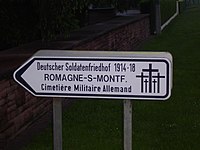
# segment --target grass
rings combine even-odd
[[[186,149],[184,150],[193,149],[199,149],[200,143],[198,142],[200,139],[200,134],[198,133],[200,129],[200,117],[199,119],[200,111],[199,107],[200,103],[200,75],[199,77],[200,71],[199,67],[200,65],[200,44],[199,40],[200,36],[200,22],[198,18],[200,17],[200,7],[195,8],[191,8],[186,12],[178,17],[162,34],[144,45],[143,49],[154,50],[160,50],[169,51],[172,53],[174,60],[174,84],[172,96],[170,100],[163,103],[151,102],[143,103],[135,102],[135,123],[136,121],[135,133],[134,135],[136,140],[134,145],[135,149]]]
[[[165,51],[169,51],[173,55],[174,63],[174,78],[172,94],[171,98],[167,101],[163,102],[145,101],[133,101],[133,149],[144,150],[198,150],[200,146],[200,83],[200,40],[200,7],[194,7],[189,9],[181,15],[167,27],[161,35],[147,42],[143,47],[144,50]],[[122,140],[123,136],[122,125],[123,118],[122,115],[122,100],[110,101],[102,100],[77,100],[68,110],[63,113],[63,149],[78,150],[119,150],[123,149]],[[22,150],[52,150],[52,132],[50,128],[34,138],[33,142]]]
[[[77,100],[68,110],[63,113],[63,149],[78,150],[91,150],[89,149],[97,150],[108,149],[106,150],[115,149],[122,149],[122,121],[121,123],[122,115],[122,101],[118,101],[112,100],[109,101],[105,100]],[[43,133],[34,139],[34,141],[23,150],[52,150],[52,135],[52,131],[50,127],[45,133]]]

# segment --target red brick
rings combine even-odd
[[[16,105],[10,105],[7,109],[7,113],[9,113],[13,111],[16,111]]]
[[[9,80],[11,86],[12,85],[18,85],[18,83],[15,83],[17,82],[12,79]]]
[[[7,90],[5,89],[0,89],[0,99],[5,98],[7,95]]]
[[[14,100],[16,96],[16,95],[13,91],[12,93],[8,93],[7,97],[8,101],[14,101]]]
[[[4,89],[10,86],[10,84],[8,80],[1,80],[0,83],[0,90]]]
[[[0,101],[0,107],[3,107],[6,103],[6,99],[5,98],[1,98]]]
[[[13,105],[16,105],[14,98],[9,100],[7,97],[6,101],[7,99],[7,106],[9,107]]]
[[[6,130],[4,133],[5,133],[7,139],[11,139],[12,136],[16,134],[15,126],[13,125],[11,126],[7,129]]]

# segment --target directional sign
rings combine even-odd
[[[54,97],[69,97],[92,98],[125,99],[163,100],[165,100],[170,97],[172,85],[172,57],[169,53],[161,52],[116,52],[94,51],[61,51],[41,50],[32,57],[18,69],[14,72],[14,79],[21,85],[35,96]]]

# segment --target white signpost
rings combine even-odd
[[[113,52],[99,52],[55,51],[39,51],[15,72],[14,77],[16,81],[35,96],[52,97],[74,97],[89,98],[128,99],[164,100],[170,97],[171,90],[171,55],[168,53],[147,53],[125,52],[111,53]]]
[[[35,96],[48,97],[60,97],[93,98],[116,99],[126,99],[126,105],[128,100],[132,99],[143,100],[165,100],[169,98],[171,94],[172,82],[172,57],[169,53],[163,52],[117,52],[95,51],[60,51],[43,50],[39,51],[18,69],[14,72],[14,79],[27,90]],[[129,126],[124,128],[124,132],[127,134],[131,127]],[[127,140],[126,135],[124,138],[126,145],[132,145],[131,142],[126,142]],[[132,149],[131,146],[126,146],[125,149]],[[133,107],[125,107],[131,109]],[[132,112],[127,110],[124,112]],[[123,117],[127,119],[127,116]],[[129,116],[128,120],[131,120]]]

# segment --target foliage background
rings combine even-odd
[[[108,7],[110,6],[116,8],[117,11],[123,12],[123,11],[133,7],[139,7],[139,5],[147,1],[156,1],[154,0],[0,0],[0,50],[9,48],[17,46],[26,43],[37,40],[54,40],[61,35],[65,37],[69,35],[69,31],[70,32],[83,26],[87,24],[87,19],[88,7],[92,4],[97,7]],[[161,11],[162,23],[166,21],[175,11],[175,0],[161,0]]]
[[[160,1],[161,15],[161,22],[162,24],[168,20],[176,11],[176,0],[162,0]]]
[[[3,49],[11,47],[32,41],[41,39],[45,40],[49,40],[62,33],[67,33],[73,29],[78,28],[78,20],[75,14],[76,7],[72,7],[72,1],[64,0],[0,0],[0,23],[1,21],[0,28],[0,49]]]

